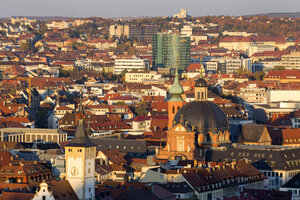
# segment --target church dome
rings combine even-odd
[[[201,134],[206,134],[207,132],[211,132],[215,134],[219,131],[223,131],[228,130],[228,121],[226,116],[222,109],[217,105],[212,102],[208,101],[192,101],[194,102],[190,102],[182,107],[176,114],[174,118],[174,120],[176,124],[180,123],[181,119],[186,123],[187,123],[189,127],[193,127]]]
[[[195,84],[195,87],[207,87],[207,83],[206,83],[205,79],[201,78],[197,80]]]

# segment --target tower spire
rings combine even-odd
[[[169,100],[167,101],[173,101],[178,102],[179,100],[179,102],[183,101],[183,100],[181,96],[184,92],[184,91],[181,85],[180,86],[179,77],[178,68],[176,68],[176,70],[174,82],[170,89],[169,88],[169,93],[171,96]]]
[[[84,118],[84,111],[82,103],[82,99],[80,98],[79,106],[78,110],[75,115],[76,115],[77,124],[75,133],[74,137],[68,145],[65,146],[85,147],[96,146],[91,140],[90,140],[85,127]]]

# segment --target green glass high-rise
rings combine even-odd
[[[190,52],[191,44],[190,37],[182,36],[174,34],[164,34],[160,33],[154,35],[153,38],[152,54],[153,58],[153,67],[174,68],[178,68],[179,70],[183,70],[187,68],[190,64]]]

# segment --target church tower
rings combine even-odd
[[[207,85],[205,79],[201,78],[196,81],[194,91],[195,89],[195,101],[207,101]]]
[[[72,187],[80,200],[95,200],[95,176],[94,178],[95,168],[96,145],[92,143],[87,134],[84,123],[84,113],[82,105],[80,104],[79,110],[76,114],[77,121],[77,125],[75,133],[75,136],[69,144],[65,148],[66,172],[66,178],[69,182]]]
[[[174,82],[172,86],[169,90],[170,98],[168,101],[168,118],[169,116],[168,123],[168,127],[169,129],[172,128],[173,125],[172,125],[174,117],[179,109],[183,106],[184,102],[181,96],[184,92],[184,91],[182,87],[179,82],[179,78],[178,69],[176,69],[176,72]]]

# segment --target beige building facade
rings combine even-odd
[[[13,142],[24,142],[28,143],[39,142],[58,142],[67,141],[67,133],[64,133],[57,129],[47,129],[27,128],[4,128],[0,129],[0,141]]]

